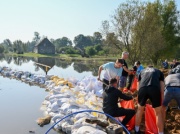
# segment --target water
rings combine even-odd
[[[39,127],[35,121],[40,117],[44,117],[43,109],[41,111],[41,105],[44,100],[45,96],[48,95],[48,92],[45,92],[45,89],[35,86],[30,86],[27,84],[17,80],[13,79],[5,78],[1,76],[0,77],[0,121],[0,134],[29,134],[29,131],[35,131],[36,134],[43,134],[49,129],[52,124],[46,125],[43,127]],[[86,76],[92,75],[97,72],[96,67],[98,69],[97,65],[92,67],[92,63],[88,65],[77,62],[72,62],[62,61],[55,59],[50,58],[49,62],[42,62],[43,60],[36,59],[30,58],[27,59],[23,57],[16,58],[8,57],[0,57],[1,61],[0,66],[5,66],[10,67],[14,70],[27,71],[38,74],[45,74],[46,69],[41,66],[36,65],[35,62],[39,62],[53,67],[46,73],[50,74],[65,78],[72,76],[81,79]],[[51,130],[49,134],[58,134],[53,130]],[[45,61],[49,61],[47,57]]]

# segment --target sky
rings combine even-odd
[[[110,20],[115,11],[120,3],[127,1],[125,0],[0,0],[0,43],[5,39],[10,39],[12,42],[19,39],[23,41],[23,42],[32,41],[35,31],[39,33],[41,37],[42,36],[47,36],[49,39],[54,38],[52,39],[62,38],[63,36],[67,37],[73,41],[74,37],[80,34],[88,35],[92,36],[95,31],[100,31],[102,24],[102,20]],[[176,0],[177,5],[178,5],[177,9],[180,10],[180,0]],[[154,0],[149,0],[152,1]]]

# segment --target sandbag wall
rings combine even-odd
[[[59,76],[33,74],[33,73],[27,71],[27,72],[12,70],[11,68],[7,67],[0,67],[0,74],[5,77],[12,78],[19,80],[20,80],[31,85],[37,85],[44,88],[49,91],[49,95],[45,97],[45,99],[43,103],[42,104],[46,107],[45,114],[52,116],[51,123],[54,123],[58,121],[63,117],[66,115],[83,110],[87,110],[88,109],[102,111],[102,100],[101,96],[103,91],[102,88],[102,83],[98,81],[96,77],[90,76],[85,77],[81,80],[71,77],[66,79],[62,78],[57,77]],[[104,115],[95,113],[79,113],[81,114],[74,115],[57,124],[55,127],[55,129],[64,131],[65,133],[72,134],[90,133],[93,134],[106,134],[106,129],[96,124],[91,124],[86,122],[85,120],[88,119],[98,119],[102,121],[107,119]]]

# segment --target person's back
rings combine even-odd
[[[150,102],[151,100],[152,106],[155,110],[155,113],[157,117],[156,125],[157,125],[159,133],[161,133],[163,134],[163,130],[164,128],[163,124],[162,109],[161,104],[164,94],[164,77],[163,73],[159,70],[152,67],[153,66],[148,66],[146,69],[142,70],[138,77],[138,81],[139,85],[138,90],[138,108],[136,116],[135,134],[140,133],[139,128],[141,122],[144,109],[146,102],[149,98]]]
[[[174,74],[168,75],[165,79],[165,86],[166,86],[169,87],[167,86],[176,87],[180,87],[180,73],[176,73],[178,74]]]
[[[118,105],[118,101],[120,98],[125,100],[129,100],[134,99],[130,96],[128,96],[124,94],[119,90],[117,88],[117,79],[114,78],[110,80],[110,86],[104,90],[103,95],[103,111],[108,114],[114,117],[116,117],[125,116],[125,117],[122,122],[123,125],[126,125],[134,115],[135,114],[135,110],[131,109],[125,109],[121,107],[119,109]]]
[[[105,90],[103,93],[103,111],[105,111],[105,112],[110,114],[111,113],[113,114],[114,113],[117,108],[118,110],[118,103],[117,105],[118,101],[118,97],[119,99],[118,95],[120,91],[117,91],[119,90],[115,88],[111,86],[112,87],[110,87],[106,89]]]
[[[162,73],[160,72],[161,71],[152,67],[147,67],[146,69],[142,70],[139,76],[140,78],[138,79],[142,80],[140,82],[139,89],[145,86],[154,86],[159,88],[160,86],[160,82],[159,84],[160,80],[160,77],[162,77]]]

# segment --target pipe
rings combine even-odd
[[[48,134],[51,129],[57,124],[66,118],[75,114],[86,112],[94,112],[103,114],[107,116],[115,121],[120,125],[123,127],[127,134],[131,134],[130,133],[126,128],[123,124],[122,126],[122,123],[110,115],[103,112],[98,111],[94,110],[82,110],[84,111],[80,111],[72,113],[64,117],[57,122],[49,128],[45,134]]]

